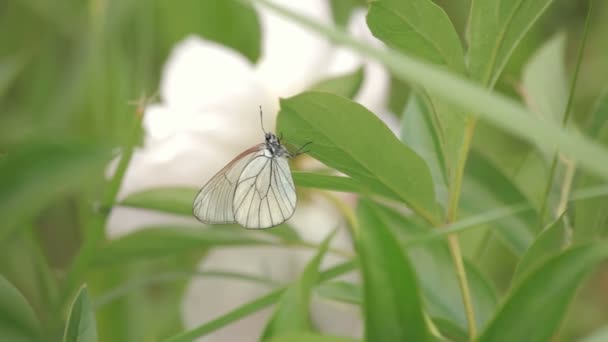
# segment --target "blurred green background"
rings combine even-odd
[[[66,312],[60,301],[66,273],[81,245],[87,229],[84,224],[96,199],[101,196],[105,168],[116,148],[130,144],[138,111],[131,101],[156,92],[163,64],[173,45],[189,34],[197,34],[236,49],[254,63],[261,54],[261,36],[255,11],[239,2],[230,0],[62,0],[5,0],[0,3],[0,162],[4,163],[0,173],[0,213],[9,214],[0,220],[0,273],[19,289],[31,304],[50,340],[60,339]],[[101,308],[97,314],[101,341],[154,340],[182,331],[179,311],[181,293],[186,279],[147,287]],[[566,32],[568,76],[572,74],[589,1],[556,0],[519,46],[501,78],[497,90],[516,98],[523,66],[537,48],[557,32]],[[594,103],[606,86],[608,64],[608,2],[596,1],[574,103],[575,120],[583,126]],[[560,336],[566,341],[585,334],[608,321],[608,264],[588,280],[570,311]],[[99,268],[86,274],[92,293],[101,293],[133,278],[166,270],[190,270],[204,252],[197,252],[151,260],[141,260],[117,267]],[[481,266],[501,290],[505,288],[516,261],[514,254],[498,239],[489,239]],[[467,0],[441,0],[436,2],[446,10],[460,33],[464,35],[469,5]],[[354,7],[366,5],[363,0],[333,0],[332,5],[336,24],[343,25]],[[401,113],[408,97],[408,87],[395,79],[392,83],[390,106],[392,112]],[[475,256],[479,234],[465,234],[462,239],[466,255]],[[493,128],[482,126],[477,134],[479,139],[494,133]],[[473,150],[472,160],[484,161],[483,151]],[[31,205],[11,208],[11,204],[25,201]]]

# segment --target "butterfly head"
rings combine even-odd
[[[289,153],[282,145],[280,141],[281,139],[274,134],[272,133],[266,132],[265,135],[265,140],[266,148],[270,151],[273,156],[280,157],[285,155],[289,155]]]

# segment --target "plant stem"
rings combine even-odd
[[[463,143],[460,148],[456,168],[450,187],[446,223],[448,225],[455,221],[457,214],[464,172],[465,167],[476,124],[476,119],[471,116],[467,118]],[[473,340],[476,335],[476,323],[474,310],[469,287],[458,238],[457,234],[448,234],[448,246],[453,260],[466,314],[470,340]]]
[[[562,120],[562,127],[566,127],[572,110],[573,100],[582,60],[583,53],[586,45],[588,29],[593,5],[593,0],[589,2],[588,11],[586,17],[581,44],[578,53],[577,60],[572,80],[567,103],[564,112]],[[554,153],[551,167],[549,173],[548,179],[543,196],[539,212],[538,225],[539,229],[542,229],[544,224],[544,219],[547,209],[550,195],[555,175],[558,159],[559,150]]]

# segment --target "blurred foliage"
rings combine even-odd
[[[180,313],[184,288],[209,248],[257,244],[304,245],[289,226],[253,235],[238,229],[192,231],[174,226],[159,226],[107,242],[102,231],[109,208],[102,205],[112,185],[104,176],[108,163],[139,137],[140,108],[132,106],[132,100],[157,93],[164,63],[175,45],[189,35],[197,35],[235,49],[253,63],[261,57],[263,33],[257,11],[246,2],[235,0],[96,0],[84,1],[8,0],[0,3],[0,271],[0,341],[60,341],[67,331],[67,341],[129,341],[165,339],[184,331]],[[358,209],[361,227],[357,241],[364,286],[325,281],[354,268],[354,264],[321,273],[317,268],[327,246],[322,246],[299,280],[283,292],[273,293],[201,330],[217,329],[282,298],[268,331],[284,331],[305,321],[307,299],[317,281],[320,296],[363,306],[363,314],[381,321],[367,320],[366,336],[371,340],[392,336],[426,336],[436,330],[458,342],[467,336],[466,318],[447,244],[439,239],[409,250],[408,240],[424,235],[443,218],[458,147],[463,146],[462,123],[453,119],[459,110],[392,75],[388,109],[402,120],[402,145],[372,113],[345,98],[355,96],[366,76],[362,70],[317,84],[316,89],[337,95],[308,92],[283,101],[279,123],[295,142],[312,139],[320,146],[311,155],[352,178],[309,173],[293,173],[298,186],[351,192],[405,202],[421,217],[406,216],[367,200]],[[476,129],[464,175],[459,219],[466,220],[498,208],[526,203],[528,210],[514,211],[502,220],[471,224],[460,236],[467,271],[482,340],[517,340],[520,332],[535,331],[535,340],[574,340],[593,334],[605,337],[608,312],[605,241],[608,231],[608,194],[575,201],[552,225],[538,216],[552,154],[481,120]],[[581,42],[589,1],[537,1],[551,5],[539,18],[517,18],[532,25],[527,33],[524,24],[513,29],[523,37],[500,52],[505,64],[487,68],[487,45],[476,45],[483,37],[467,34],[470,0],[416,0],[427,7],[419,27],[394,0],[374,3],[368,21],[373,34],[399,51],[434,62],[440,62],[433,45],[447,46],[445,65],[465,76],[470,74],[513,100],[525,102],[535,115],[547,110],[562,115]],[[608,99],[605,76],[608,72],[608,2],[595,0],[573,104],[571,126],[604,146],[608,145]],[[120,204],[188,215],[192,189],[166,189],[139,193]],[[331,0],[335,24],[345,28],[353,9],[369,10],[364,0]],[[577,169],[572,179],[572,191],[599,188],[606,180]],[[276,336],[272,341],[341,341],[345,339],[306,332]],[[563,182],[556,182],[549,194],[551,217],[559,204]],[[597,264],[602,266],[586,281],[563,321],[570,299],[587,272]],[[404,36],[398,29],[406,27],[437,35]],[[154,277],[163,272],[180,272],[181,276],[157,282]],[[434,106],[450,115],[429,120]],[[420,323],[407,331],[397,318]],[[560,164],[556,179],[563,180],[568,169]],[[491,19],[477,24],[499,30]],[[545,317],[536,313],[550,309],[557,314]],[[288,310],[291,302],[298,306],[297,315]],[[472,59],[476,61],[474,72],[466,69]],[[497,297],[505,303],[498,310]],[[374,297],[385,291],[388,297]],[[387,311],[395,316],[382,318]],[[388,260],[386,267],[375,268]]]

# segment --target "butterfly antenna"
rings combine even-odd
[[[308,150],[304,150],[305,147],[313,143],[310,141],[300,146],[300,148],[296,151],[295,156],[296,156],[310,152]]]
[[[264,130],[263,121],[263,116],[262,107],[260,104],[259,109],[260,115],[261,127],[263,131],[266,134],[267,133],[265,129]]]

